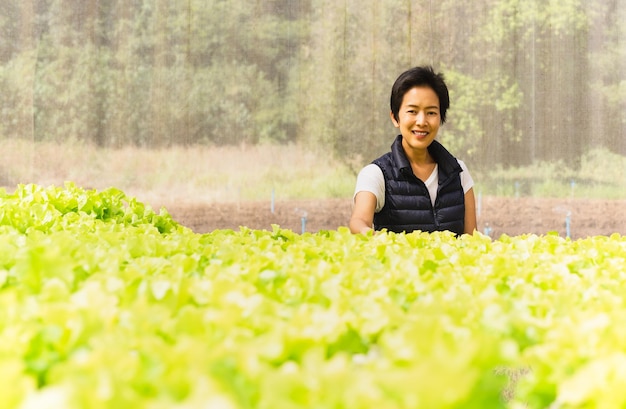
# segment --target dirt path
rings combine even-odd
[[[626,234],[626,200],[560,199],[510,198],[484,197],[479,205],[478,227],[483,232],[487,226],[491,229],[491,237],[498,237],[502,234],[519,235],[528,233],[543,234],[555,230],[562,236],[567,236],[566,218],[569,213],[569,236],[575,239],[598,235],[609,235],[613,233]],[[306,232],[316,232],[320,230],[333,230],[341,226],[347,226],[351,210],[351,203],[349,199],[325,199],[321,200],[300,200],[276,201],[273,210],[270,202],[209,203],[185,203],[163,204],[175,220],[199,233],[205,233],[217,229],[238,229],[242,225],[252,229],[271,230],[272,224],[301,233],[303,227]]]

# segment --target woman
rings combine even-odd
[[[349,225],[352,233],[365,233],[373,229],[397,232],[426,231],[430,232],[448,230],[458,234],[473,233],[477,226],[473,181],[464,162],[455,158],[435,139],[440,126],[445,122],[449,101],[449,93],[442,74],[436,74],[430,66],[412,68],[399,76],[392,87],[390,102],[391,109],[390,116],[394,126],[401,131],[393,143],[390,151],[363,168],[357,178],[353,209]]]

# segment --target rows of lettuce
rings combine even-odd
[[[246,229],[197,234],[174,221],[164,208],[158,212],[115,189],[98,192],[67,184],[63,187],[20,185],[12,193],[0,192],[0,382],[0,408],[351,408],[620,407],[626,403],[626,353],[626,314],[622,286],[626,273],[626,240],[619,235],[573,241],[553,235],[490,238],[484,235],[456,237],[445,233],[352,235],[345,229],[300,235],[276,226],[270,231]]]

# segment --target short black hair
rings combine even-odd
[[[446,113],[450,105],[448,88],[444,80],[443,74],[439,73],[435,73],[434,69],[430,66],[417,66],[406,71],[399,76],[393,84],[390,101],[391,112],[396,120],[399,120],[399,110],[405,94],[411,89],[418,86],[428,86],[435,92],[438,97],[440,107],[441,125],[446,121]]]

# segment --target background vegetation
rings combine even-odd
[[[453,97],[449,120],[440,133],[442,141],[477,174],[493,180],[494,169],[530,169],[538,163],[551,163],[579,173],[590,150],[626,155],[626,27],[625,0],[558,1],[484,0],[461,4],[455,1],[305,0],[232,1],[214,0],[25,0],[0,3],[0,94],[0,139],[73,144],[111,149],[216,146],[297,145],[322,157],[331,156],[354,171],[388,149],[395,132],[388,118],[388,95],[392,82],[402,70],[417,64],[431,64],[447,76]],[[619,178],[623,168],[610,177]],[[5,169],[5,178],[15,171]]]
[[[147,149],[134,146],[115,148],[97,147],[92,144],[78,142],[63,144],[42,141],[36,142],[17,139],[0,141],[0,152],[8,152],[0,166],[0,185],[11,191],[19,184],[35,179],[43,186],[63,186],[67,180],[85,188],[103,190],[113,186],[156,208],[184,203],[198,203],[260,201],[269,203],[272,197],[277,201],[293,199],[308,199],[351,198],[354,190],[355,176],[350,166],[333,157],[309,150],[300,145],[212,146],[177,146]],[[497,166],[485,173],[473,172],[476,183],[475,192],[484,196],[530,196],[534,197],[626,199],[626,178],[613,177],[626,169],[626,158],[604,149],[595,149],[583,156],[579,170],[572,170],[558,162],[538,162],[530,166],[507,168]]]

